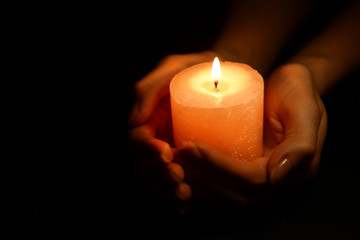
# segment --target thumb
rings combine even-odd
[[[267,177],[266,172],[266,166],[267,158],[259,158],[252,161],[244,161],[225,154],[221,152],[215,148],[205,143],[196,141],[197,142],[184,142],[184,150],[191,154],[194,158],[192,160],[198,163],[202,164],[202,168],[211,167],[218,173],[221,172],[228,176],[232,176],[239,180],[243,182],[254,184],[261,184],[265,182]]]
[[[286,116],[287,117],[283,117],[285,130],[284,140],[274,149],[270,156],[268,164],[268,172],[271,184],[275,185],[290,177],[296,177],[296,173],[302,173],[303,170],[306,170],[310,163],[314,158],[316,153],[318,132],[320,121],[320,113],[316,109],[309,106],[304,112],[302,108],[294,107],[289,111],[284,111]]]
[[[303,142],[296,140],[286,140],[278,146],[274,151],[270,158],[268,165],[268,170],[271,184],[276,185],[282,182],[286,179],[295,174],[301,172],[301,170],[305,170],[310,162],[312,161],[315,156],[315,146],[308,143]]]

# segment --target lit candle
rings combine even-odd
[[[216,57],[213,63],[209,62],[198,64],[188,68],[175,75],[170,84],[171,107],[172,115],[174,143],[176,147],[182,147],[184,141],[200,141],[209,144],[224,153],[240,159],[249,160],[262,156],[263,134],[263,112],[264,82],[262,77],[256,70],[245,64],[230,62],[221,62],[221,69],[219,60]]]

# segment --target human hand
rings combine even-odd
[[[296,64],[290,64],[277,69],[268,79],[265,90],[265,99],[264,156],[251,162],[242,162],[225,155],[213,148],[202,143],[188,143],[186,148],[177,152],[177,161],[167,165],[167,171],[176,183],[177,196],[182,199],[189,199],[195,186],[215,192],[219,195],[227,196],[242,205],[261,199],[269,193],[269,183],[276,185],[283,183],[291,184],[295,181],[304,181],[312,178],[315,174],[318,167],[322,145],[325,138],[327,121],[326,112],[320,98],[315,89],[309,72],[304,66]],[[172,76],[183,67],[187,67],[187,64],[180,64],[173,68],[164,68],[170,63],[178,61],[180,56],[173,56],[138,83],[137,100],[130,119],[130,123],[139,122],[138,126],[133,128],[130,135],[133,142],[143,150],[143,156],[152,156],[157,161],[168,163],[173,161],[173,150],[169,149],[172,141],[171,120],[168,98],[161,98],[168,95],[168,85]],[[213,54],[206,53],[205,58],[194,55],[185,56],[183,60],[196,59],[212,60]],[[193,188],[183,182],[185,169],[187,180]],[[145,86],[153,90],[146,92]],[[160,78],[162,72],[167,78]],[[170,69],[176,69],[172,74]],[[159,70],[158,74],[153,73]],[[201,175],[202,180],[198,181]],[[155,78],[157,74],[159,78]]]
[[[321,151],[325,138],[327,126],[327,117],[324,105],[314,86],[310,72],[305,66],[298,64],[289,64],[276,69],[266,82],[265,91],[264,148],[264,157],[259,158],[252,161],[240,161],[224,154],[212,147],[200,142],[187,143],[180,157],[180,165],[184,167],[187,179],[194,192],[202,191],[203,200],[214,200],[216,196],[234,200],[237,205],[246,205],[261,200],[269,195],[274,190],[274,186],[284,188],[292,188],[298,183],[304,182],[314,178],[318,169]]]
[[[155,180],[157,185],[162,181],[172,182],[170,186],[178,195],[179,199],[188,199],[191,194],[189,186],[183,182],[184,176],[183,168],[177,163],[173,162],[172,136],[171,117],[169,95],[169,84],[173,76],[180,71],[192,65],[203,62],[212,61],[216,55],[215,53],[209,51],[199,53],[179,55],[171,55],[163,59],[155,69],[135,84],[135,100],[129,119],[130,131],[129,136],[132,147],[140,160],[139,164],[139,168],[145,168],[146,179],[153,178],[161,176],[161,180]],[[152,174],[148,175],[152,172],[157,172]],[[168,185],[168,183],[163,184]]]
[[[268,170],[271,183],[275,185],[286,182],[285,180],[292,182],[302,182],[310,180],[314,178],[317,172],[320,160],[321,151],[325,140],[327,129],[327,117],[326,110],[313,81],[311,73],[308,68],[303,65],[302,64],[288,64],[277,69],[270,77],[265,88],[265,116],[266,120],[265,145],[265,155],[269,155]]]

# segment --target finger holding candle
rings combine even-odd
[[[168,95],[168,90],[167,85],[157,85],[145,82],[140,81],[134,86],[135,101],[129,117],[129,125],[134,127],[143,124],[148,120],[155,109],[157,105],[161,99]]]
[[[210,61],[216,54],[210,51],[204,51],[206,52],[178,55],[171,55],[163,59],[153,71],[148,74],[134,85],[134,91],[135,99],[134,104],[130,113],[129,121],[129,125],[134,127],[143,124],[149,119],[160,100],[169,94],[169,83],[174,75],[185,68],[201,62]]]
[[[167,165],[167,170],[170,176],[174,181],[174,182],[179,183],[183,181],[184,179],[184,171],[182,167],[177,163],[172,162]]]
[[[171,150],[169,144],[165,142],[155,138],[152,133],[154,131],[147,125],[135,128],[130,131],[130,136],[133,146],[137,148],[133,150],[138,154],[136,155],[141,155],[140,157],[153,159],[160,162],[166,163],[170,163],[173,159],[173,155]]]
[[[212,51],[198,53],[179,55],[172,55],[164,59],[155,69],[136,84],[135,89],[135,102],[129,120],[130,132],[129,130],[130,145],[138,157],[137,159],[136,170],[140,173],[139,180],[144,179],[145,182],[151,182],[149,178],[158,177],[154,180],[158,182],[157,178],[161,179],[160,181],[169,189],[173,196],[181,200],[185,200],[191,197],[191,189],[184,181],[184,172],[182,166],[173,162],[173,153],[175,150],[170,147],[173,143],[169,92],[169,83],[172,76],[182,69],[197,63],[210,61],[215,55]]]
[[[223,153],[210,145],[202,142],[185,142],[183,150],[191,154],[197,162],[199,164],[205,169],[209,169],[209,167],[214,170],[233,177],[242,182],[246,185],[253,184],[265,184],[267,181],[267,157],[262,157],[255,159],[252,161],[239,161],[238,159]]]
[[[210,145],[200,142],[190,142],[188,141],[183,144],[184,148],[180,149],[175,159],[181,163],[186,174],[185,181],[200,200],[200,201],[213,207],[227,208],[240,207],[244,207],[261,200],[268,196],[268,191],[265,191],[267,184],[267,162],[268,158],[264,157],[258,158],[251,161],[243,161],[223,153]],[[219,205],[219,201],[226,201],[224,206]]]
[[[192,195],[192,191],[190,186],[187,183],[181,182],[177,187],[175,192],[178,199],[181,200],[188,200],[190,199]]]
[[[212,74],[212,62],[206,62],[191,67],[178,74],[174,78],[181,78],[183,83],[188,84],[189,88],[184,91],[178,91],[176,97],[172,93],[172,81],[170,85],[171,97],[153,97],[144,90],[141,97],[143,102],[149,100],[155,107],[146,123],[132,129],[131,135],[144,156],[152,157],[166,164],[173,161],[174,156],[170,147],[172,141],[171,130],[174,131],[175,146],[197,153],[192,158],[198,165],[191,169],[191,161],[186,164],[170,165],[167,172],[175,183],[176,196],[181,199],[187,199],[193,194],[188,191],[194,187],[190,184],[195,170],[205,176],[206,181],[201,181],[210,188],[229,196],[238,196],[237,200],[244,199],[255,199],[267,192],[260,190],[257,196],[251,188],[258,189],[266,184],[267,174],[271,174],[272,167],[280,164],[283,170],[287,166],[294,170],[293,160],[280,161],[281,155],[276,153],[288,152],[288,156],[292,156],[301,160],[302,152],[292,144],[281,144],[285,137],[295,136],[295,131],[311,136],[309,131],[300,125],[290,128],[288,113],[283,107],[299,111],[298,117],[293,118],[293,122],[305,123],[313,130],[320,124],[311,125],[317,121],[306,123],[316,111],[313,85],[302,77],[295,77],[294,73],[284,78],[287,74],[283,71],[267,85],[267,106],[271,105],[266,111],[268,115],[276,117],[279,127],[266,129],[266,134],[270,131],[275,130],[272,134],[277,136],[273,143],[265,142],[267,149],[265,157],[262,157],[262,143],[263,93],[264,89],[262,77],[250,67],[244,64],[224,62],[219,62],[221,75]],[[161,87],[148,79],[149,89],[155,93],[164,88],[165,84]],[[313,169],[317,168],[318,161],[310,161]],[[271,152],[274,165],[264,163],[270,159]],[[302,110],[306,104],[307,109],[314,109],[303,114]],[[321,146],[323,139],[318,137],[317,146]],[[182,143],[188,141],[194,144],[189,147]],[[170,100],[172,104],[172,119],[169,106]],[[280,162],[275,161],[275,156],[279,156]],[[211,179],[220,174],[221,178]],[[322,131],[318,131],[318,135],[323,136]],[[309,96],[306,101],[303,96]],[[238,134],[234,139],[233,134]],[[319,156],[318,150],[315,156]],[[184,102],[179,103],[179,99]],[[293,105],[298,102],[297,106]]]
[[[131,146],[133,146],[135,153],[140,156],[144,158],[150,158],[154,160],[159,162],[168,163],[173,160],[173,155],[171,150],[170,145],[172,141],[171,126],[171,121],[169,105],[169,98],[165,98],[158,104],[151,118],[147,123],[137,127],[131,129],[129,134]]]
[[[277,69],[268,79],[265,94],[265,112],[266,120],[269,124],[265,129],[265,145],[270,146],[269,157],[268,167],[269,179],[273,185],[278,185],[281,183],[302,182],[310,180],[314,177],[317,171],[320,160],[321,149],[325,139],[327,126],[327,117],[325,108],[315,88],[311,73],[304,65],[298,64],[287,64]],[[275,136],[272,139],[268,136]]]
[[[130,145],[136,157],[134,164],[134,171],[137,181],[149,187],[149,190],[154,192],[156,194],[177,197],[177,191],[184,178],[184,173],[181,166],[178,164],[173,162],[173,151],[175,150],[170,147],[172,141],[170,112],[169,105],[169,98],[165,98],[160,101],[151,117],[149,121],[142,125],[131,129],[129,133],[130,141]],[[180,196],[189,196],[186,192]],[[182,186],[179,190],[187,189]]]

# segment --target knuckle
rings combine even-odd
[[[304,141],[304,142],[299,143],[297,147],[297,151],[298,151],[300,155],[302,160],[308,162],[314,159],[316,151],[316,147],[313,143],[307,142]]]
[[[165,57],[159,62],[158,66],[176,66],[184,61],[184,56],[180,54],[172,54]]]
[[[161,61],[163,62],[167,62],[165,63],[169,62],[172,63],[170,62],[178,61],[178,60],[180,56],[181,55],[176,54],[172,54],[167,56]]]
[[[140,130],[139,128],[133,128],[129,130],[128,134],[129,142],[130,144],[134,144],[134,142],[136,142],[139,138],[140,135],[141,137]]]
[[[143,80],[141,80],[137,82],[134,85],[133,90],[136,95],[139,95],[145,92],[147,88],[147,87]]]

